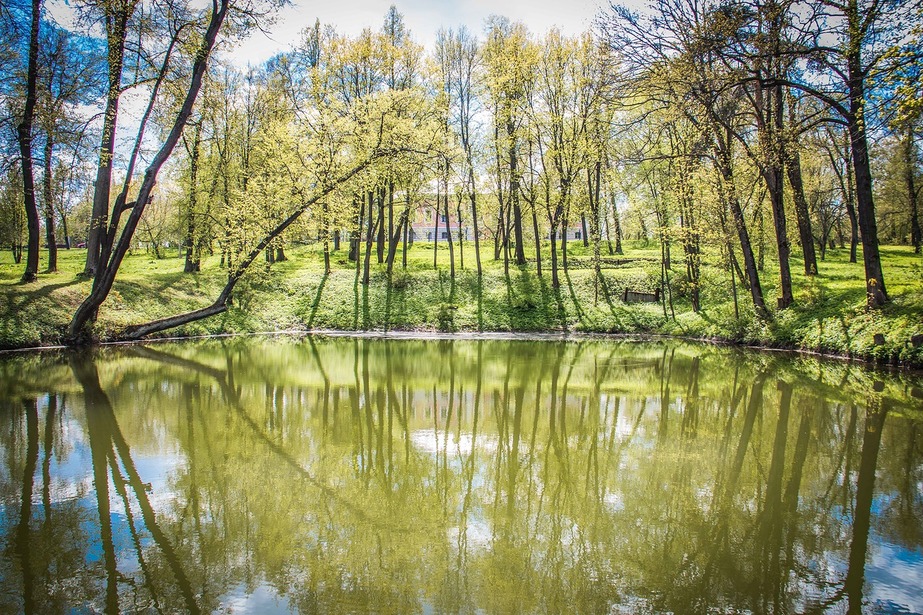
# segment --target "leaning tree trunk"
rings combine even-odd
[[[204,319],[225,312],[228,308],[234,288],[251,265],[268,246],[307,211],[320,201],[327,198],[336,189],[349,181],[376,161],[379,157],[371,157],[364,160],[321,189],[317,195],[301,204],[298,208],[273,229],[236,264],[229,274],[227,283],[215,301],[209,306],[189,312],[138,325],[128,327],[123,334],[123,339],[136,340],[152,334]]]
[[[717,148],[715,159],[722,181],[717,182],[724,201],[731,211],[741,247],[744,262],[744,266],[754,307],[759,316],[766,318],[770,315],[765,303],[758,273],[757,265],[743,212],[735,190],[733,170],[731,164],[730,153],[723,148]]]
[[[393,233],[389,239],[389,247],[386,260],[386,267],[387,275],[390,277],[392,273],[394,260],[396,256],[397,248],[403,233],[405,236],[404,230],[409,217],[409,206],[399,215],[397,226]]]
[[[174,149],[190,116],[201,86],[210,53],[229,9],[230,0],[217,0],[191,72],[190,82],[183,102],[164,143],[152,160],[139,187],[138,197],[126,221],[118,242],[104,268],[97,271],[92,292],[77,309],[69,326],[67,340],[71,344],[81,343],[86,334],[86,326],[108,296],[122,262],[130,247],[139,222],[156,184],[159,171]]]

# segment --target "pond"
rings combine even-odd
[[[233,338],[0,356],[1,612],[641,613],[923,613],[923,380],[917,375],[883,373],[845,362],[670,341],[459,339],[330,338]]]

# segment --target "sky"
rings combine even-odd
[[[525,24],[533,34],[543,34],[553,27],[559,28],[563,33],[573,35],[592,28],[593,20],[600,7],[609,6],[606,0],[325,0],[295,0],[294,5],[282,11],[269,36],[256,32],[235,50],[233,56],[251,64],[260,63],[278,52],[287,50],[295,44],[302,29],[313,24],[318,17],[323,25],[332,24],[340,34],[356,35],[366,26],[376,31],[381,28],[388,8],[393,3],[403,16],[414,40],[428,50],[432,49],[438,30],[442,27],[448,29],[464,25],[478,37],[482,36],[485,19],[491,15],[502,15]]]

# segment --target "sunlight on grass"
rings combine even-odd
[[[891,303],[878,312],[866,312],[862,263],[848,263],[848,250],[830,250],[816,277],[794,276],[795,305],[765,323],[754,316],[746,288],[738,287],[739,317],[734,314],[729,272],[704,264],[701,277],[702,311],[693,313],[688,302],[683,263],[674,255],[667,304],[626,304],[621,301],[624,289],[651,291],[660,285],[659,249],[655,243],[627,242],[625,256],[608,256],[604,243],[602,279],[594,280],[591,251],[578,242],[568,246],[569,271],[560,270],[561,288],[552,289],[548,246],[543,246],[543,276],[536,275],[534,260],[521,269],[511,263],[508,276],[501,261],[492,260],[492,245],[482,245],[484,273],[478,280],[472,243],[464,244],[464,270],[456,247],[456,278],[450,278],[446,245],[438,246],[438,269],[433,269],[433,244],[416,244],[409,251],[406,271],[398,258],[391,278],[373,256],[370,285],[359,284],[354,263],[346,260],[345,250],[331,254],[332,273],[324,277],[320,245],[287,247],[288,260],[271,265],[258,261],[235,290],[232,308],[225,314],[166,332],[167,336],[284,330],[339,329],[474,331],[567,331],[621,333],[656,333],[794,348],[923,365],[923,349],[910,345],[910,338],[923,332],[923,259],[909,248],[889,246],[881,248]],[[101,310],[94,332],[102,339],[116,338],[123,327],[207,306],[216,298],[227,278],[216,255],[204,259],[201,273],[183,274],[183,260],[176,252],[161,260],[139,252],[127,257],[111,294]],[[0,346],[10,348],[52,343],[59,341],[72,313],[89,291],[90,282],[81,278],[85,250],[59,251],[59,272],[41,273],[36,284],[20,285],[21,266],[13,263],[9,252],[0,255]],[[774,304],[778,283],[768,257],[761,279],[768,302]],[[716,255],[704,254],[704,263],[717,261]],[[884,335],[885,344],[875,344],[875,334]],[[794,257],[791,270],[800,271],[800,263]]]

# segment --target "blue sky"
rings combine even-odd
[[[405,22],[415,40],[429,49],[434,42],[436,33],[440,27],[453,28],[463,25],[480,37],[485,19],[492,14],[504,15],[514,21],[521,21],[534,33],[542,34],[554,26],[569,34],[575,34],[591,28],[593,19],[599,7],[609,5],[605,0],[328,0],[323,2],[304,0],[285,10],[272,28],[271,38],[257,33],[242,45],[235,55],[245,58],[251,63],[257,63],[277,52],[287,49],[297,40],[299,31],[319,18],[323,24],[333,24],[340,33],[354,36],[366,26],[378,31],[390,6],[393,3],[404,16]]]

